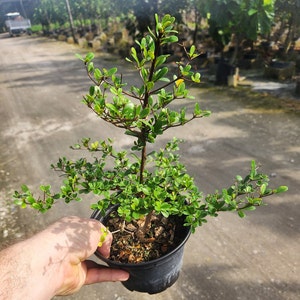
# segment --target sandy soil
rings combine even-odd
[[[300,244],[299,225],[300,215],[299,204],[300,182],[300,137],[299,100],[285,96],[278,99],[264,92],[251,92],[245,88],[234,89],[209,87],[204,85],[200,88],[192,88],[191,92],[201,104],[202,108],[212,110],[214,114],[209,118],[193,122],[190,126],[171,131],[158,142],[163,143],[175,134],[186,140],[181,149],[182,158],[205,194],[229,185],[236,174],[245,174],[253,158],[263,165],[262,170],[271,176],[273,186],[280,184],[289,186],[289,193],[266,199],[269,205],[251,213],[243,220],[229,213],[212,220],[193,235],[186,245],[184,263],[180,278],[174,286],[161,294],[153,296],[129,292],[119,283],[100,284],[83,288],[80,293],[63,299],[91,299],[122,300],[149,299],[166,300],[170,299],[243,300],[297,300],[300,293]],[[1,249],[8,244],[27,237],[61,217],[72,213],[87,218],[91,213],[87,202],[68,205],[59,202],[48,214],[41,215],[29,210],[18,210],[11,201],[11,193],[24,182],[36,189],[42,183],[50,183],[54,186],[59,185],[59,179],[49,166],[60,156],[78,156],[68,148],[83,136],[100,137],[112,136],[121,148],[127,148],[131,138],[122,135],[95,118],[80,101],[89,85],[80,61],[75,58],[74,54],[85,50],[60,42],[27,36],[11,38],[0,35],[0,116],[1,120],[0,143],[0,232]],[[107,67],[115,65],[114,58],[99,55],[96,62]],[[136,78],[118,61],[120,71],[132,81]]]

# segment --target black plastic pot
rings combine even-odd
[[[129,279],[122,283],[128,290],[148,293],[150,294],[154,294],[162,292],[175,283],[179,276],[180,270],[182,265],[184,246],[189,237],[191,232],[189,227],[178,226],[179,230],[175,231],[175,235],[179,236],[182,241],[174,250],[159,258],[151,261],[134,264],[128,264],[116,262],[103,257],[100,253],[96,251],[95,255],[111,267],[114,268],[126,270],[130,275]],[[106,214],[103,218],[99,211],[94,211],[91,218],[99,220],[105,225],[108,219],[109,214],[117,208],[113,206]],[[183,218],[179,218],[178,222],[183,222]]]
[[[234,75],[236,68],[224,59],[222,57],[219,62],[218,62],[216,74],[216,84],[219,85],[227,85],[228,83],[228,78],[230,75]]]

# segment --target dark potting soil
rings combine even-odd
[[[138,228],[143,224],[144,220],[134,220],[130,222],[126,222],[115,213],[117,212],[113,212],[106,225],[113,234],[113,240],[111,248],[111,253],[109,259],[115,261],[123,263],[132,263],[134,264],[148,261],[156,259],[168,253],[177,247],[181,242],[183,240],[181,232],[183,231],[182,219],[175,216],[171,216],[167,219],[161,215],[152,215],[150,228],[142,239],[137,236]]]

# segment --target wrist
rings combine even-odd
[[[64,263],[68,258],[68,246],[66,243],[66,239],[62,239],[63,235],[54,233],[49,227],[31,238],[31,242],[28,245],[28,253],[30,253],[32,273],[32,283],[36,286],[38,282],[39,287],[37,290],[36,298],[31,299],[50,299],[56,295],[58,290],[61,288],[61,283],[64,279]]]
[[[40,243],[36,238],[32,238],[25,241],[20,242],[2,251],[0,256],[1,260],[0,262],[1,266],[0,275],[0,299],[29,299],[50,300],[55,294],[55,286],[51,284],[51,278],[53,273],[55,278],[55,266],[50,264],[51,260],[45,254],[44,244]]]
[[[60,260],[58,256],[60,251],[54,251],[55,244],[51,244],[47,239],[47,235],[39,234],[26,241],[25,241],[18,245],[23,257],[23,261],[27,263],[27,271],[25,271],[27,278],[27,290],[24,294],[24,299],[29,299],[28,295],[30,295],[30,299],[50,299],[55,296],[55,293],[58,288],[58,285],[60,274],[59,270],[60,266]]]

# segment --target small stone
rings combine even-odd
[[[157,238],[158,237],[163,233],[164,229],[162,226],[158,226],[160,227],[155,228],[155,237]]]

